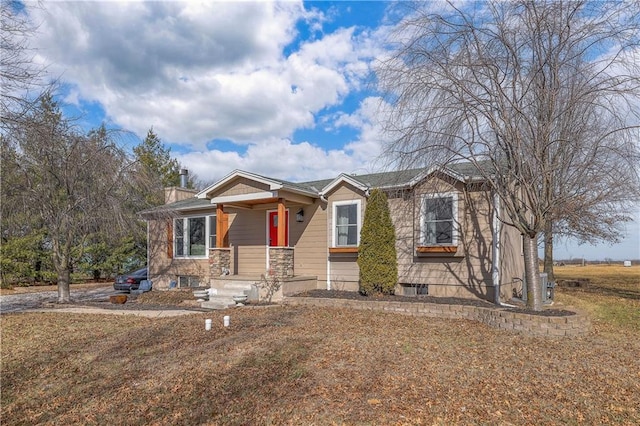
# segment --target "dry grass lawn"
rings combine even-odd
[[[613,274],[596,283],[596,272],[589,272],[593,284],[588,290],[560,290],[557,300],[584,308],[593,314],[593,333],[586,337],[567,339],[533,338],[497,330],[466,320],[444,320],[348,310],[289,307],[244,308],[165,319],[152,319],[124,316],[31,313],[2,315],[2,367],[1,424],[6,425],[31,424],[323,424],[563,424],[640,424],[640,331],[637,324],[639,306],[640,268],[631,268],[629,279]],[[631,315],[603,315],[615,305]],[[558,269],[558,275],[582,273],[587,269]],[[214,329],[205,332],[204,318],[214,319]],[[231,327],[222,327],[222,315],[231,315]]]
[[[595,320],[599,320],[602,326],[606,326],[615,330],[617,326],[629,328],[640,333],[640,266],[626,267],[619,265],[589,265],[585,266],[572,266],[558,267],[554,269],[556,280],[567,279],[575,280],[582,279],[588,279],[586,288],[562,289],[558,299],[567,304],[571,304],[589,312]]]

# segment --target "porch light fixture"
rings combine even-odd
[[[304,211],[301,207],[296,214],[296,221],[299,222],[303,222],[304,220]]]

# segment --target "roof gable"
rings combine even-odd
[[[252,173],[236,169],[223,178],[196,194],[196,197],[200,199],[205,199],[210,198],[210,194],[223,187],[232,181],[240,177],[246,178],[250,180],[264,184],[268,186],[270,190],[274,191],[282,188],[282,183],[279,181]]]
[[[347,174],[342,173],[336,178],[324,187],[322,189],[320,192],[321,197],[326,195],[338,186],[343,183],[347,183],[351,185],[364,192],[366,192],[369,188],[369,186],[359,180],[355,177]]]

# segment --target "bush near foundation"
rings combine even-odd
[[[360,273],[359,292],[365,295],[369,295],[377,293],[388,294],[393,294],[398,275],[397,261],[395,243],[395,230],[391,218],[387,198],[384,192],[375,188],[368,199],[361,231],[358,258]]]

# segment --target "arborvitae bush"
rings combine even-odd
[[[359,289],[361,294],[368,295],[376,293],[393,294],[398,277],[397,262],[395,243],[395,230],[392,223],[386,194],[378,189],[373,189],[367,202],[364,219],[361,231],[358,258],[358,263],[360,271],[360,280]]]

